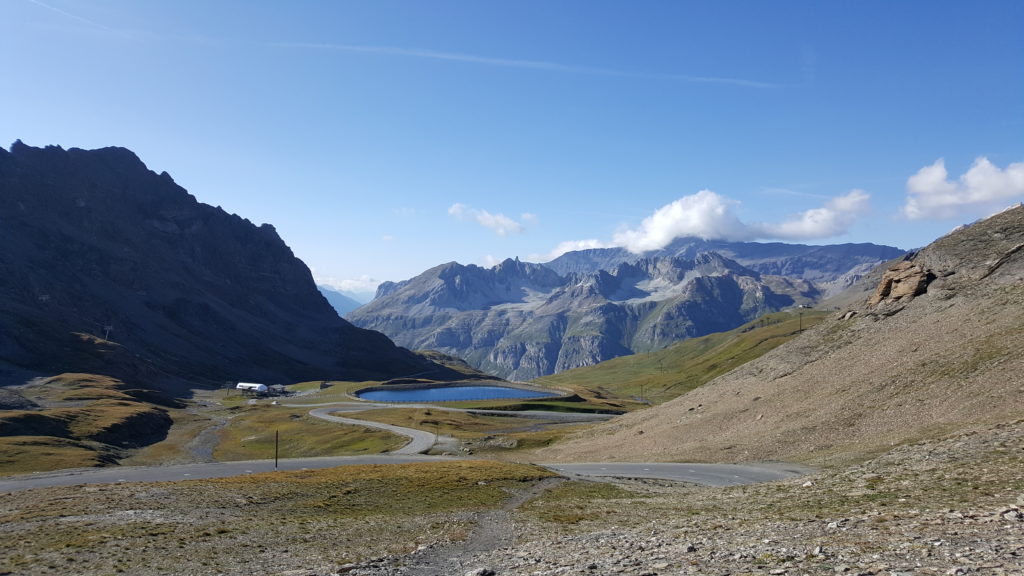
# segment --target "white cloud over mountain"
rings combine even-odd
[[[695,194],[683,197],[659,209],[643,220],[638,228],[623,231],[614,235],[611,245],[623,247],[635,253],[639,253],[663,248],[677,238],[686,236],[733,241],[744,241],[760,239],[791,240],[811,240],[837,236],[847,232],[861,214],[868,210],[870,196],[863,191],[855,189],[845,195],[831,199],[824,206],[798,213],[782,223],[747,223],[740,221],[733,209],[739,203],[708,190],[703,190]]]
[[[855,189],[847,194],[830,200],[823,207],[808,210],[798,214],[789,220],[778,224],[755,224],[750,226],[756,238],[790,240],[811,240],[831,237],[845,233],[855,222],[858,217],[868,210],[870,196],[862,190]]]
[[[535,254],[528,257],[528,261],[542,262],[546,262],[554,259],[568,252],[589,249],[614,247],[614,245],[600,241],[596,239],[567,241],[559,243],[552,251],[547,254]]]
[[[694,236],[708,239],[747,240],[753,238],[750,229],[737,218],[733,211],[736,201],[730,200],[709,190],[701,190],[695,194],[683,197],[659,209],[642,221],[639,228],[616,233],[613,238],[613,245],[620,246],[637,253],[663,248],[676,238],[683,236]]]
[[[473,220],[482,226],[490,229],[500,236],[520,233],[525,229],[523,224],[503,214],[493,214],[485,210],[474,208],[461,203],[454,203],[448,210],[449,214],[460,220]],[[524,214],[522,219],[531,222],[536,221],[536,216],[529,214]]]
[[[1010,200],[1024,196],[1024,163],[1012,163],[1003,170],[994,165],[985,157],[979,157],[957,181],[950,181],[943,159],[937,160],[934,164],[922,168],[907,180],[907,199],[902,211],[905,217],[912,220],[931,219],[946,219],[961,215],[965,209],[994,209]]]

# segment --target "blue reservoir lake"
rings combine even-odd
[[[383,390],[379,389],[358,393],[358,397],[362,399],[380,402],[444,402],[474,400],[540,398],[545,398],[558,396],[557,394],[502,386],[451,386],[449,387],[432,387]]]

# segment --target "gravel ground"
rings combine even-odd
[[[515,544],[461,556],[458,564],[467,568],[460,572],[416,572],[417,554],[383,558],[344,569],[360,576],[393,576],[409,574],[585,575],[618,574],[641,575],[841,574],[862,575],[987,574],[1024,575],[1024,423],[1018,423],[902,447],[869,462],[784,483],[721,489],[648,481],[621,481],[619,497],[581,500],[556,495],[558,489],[520,508],[515,517]]]
[[[501,507],[481,507],[467,502],[461,509],[418,515],[367,511],[352,517],[337,514],[363,502],[368,489],[380,497],[409,501],[451,490],[448,483],[434,481],[431,492],[402,493],[401,484],[352,483],[342,471],[334,483],[302,480],[251,485],[242,480],[214,483],[124,484],[45,489],[0,496],[0,574],[225,574],[397,576],[606,574],[653,575],[836,574],[869,575],[1024,574],[1024,420],[897,448],[872,460],[785,482],[718,488],[648,480],[609,483],[554,480],[518,482],[503,488],[506,500]],[[452,477],[466,490],[491,482]]]

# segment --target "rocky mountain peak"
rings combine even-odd
[[[27,370],[47,373],[85,371],[113,375],[138,376],[138,365],[149,365],[148,374],[163,374],[172,379],[222,382],[226,379],[283,382],[307,379],[399,375],[424,370],[424,360],[396,347],[381,334],[359,329],[338,317],[317,289],[308,268],[293,254],[271,225],[256,226],[241,217],[201,203],[167,176],[154,174],[133,152],[120,147],[89,150],[51,146],[36,149],[19,141],[0,154],[0,212],[5,218],[0,233],[0,378],[4,370]],[[132,367],[103,361],[108,337],[132,363]]]
[[[449,263],[395,285],[382,286],[376,300],[346,316],[358,325],[387,332],[403,345],[415,349],[434,349],[464,358],[476,367],[505,377],[527,379],[570,368],[587,365],[635,351],[661,347],[683,338],[731,328],[763,313],[810,300],[815,292],[805,285],[775,278],[767,285],[762,275],[714,251],[698,253],[694,258],[662,255],[619,262],[612,268],[559,274],[545,265],[506,260],[490,269]]]

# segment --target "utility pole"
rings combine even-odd
[[[274,466],[275,471],[278,471],[278,466],[279,444],[279,430],[275,430],[275,468]]]
[[[798,313],[799,323],[799,333],[802,333],[802,317],[803,313],[802,311]]]

